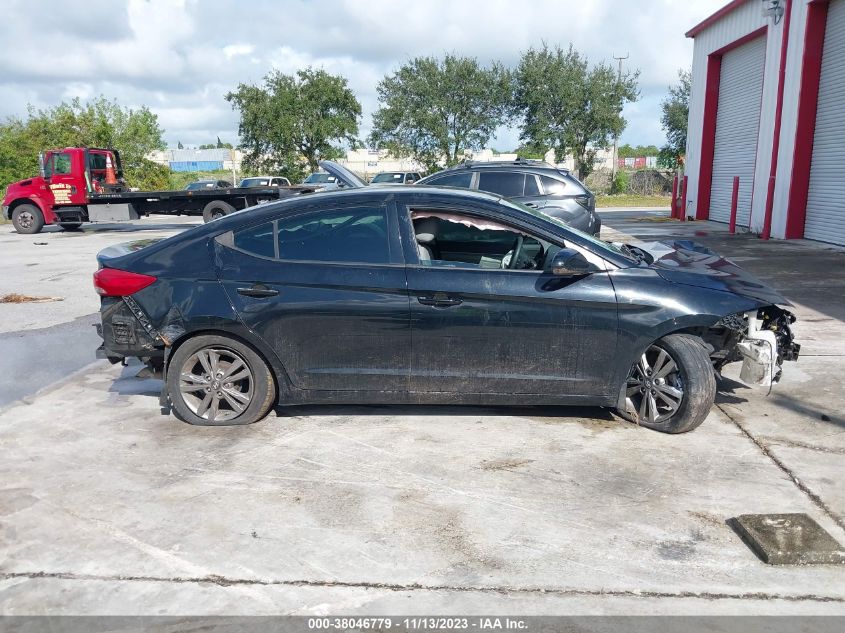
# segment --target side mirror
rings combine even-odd
[[[45,161],[45,157],[43,153],[41,153],[38,158],[39,164],[39,174],[41,177],[46,179]]]
[[[584,256],[577,251],[567,248],[562,248],[554,255],[548,268],[546,271],[556,276],[566,277],[581,276],[591,273],[594,269]]]

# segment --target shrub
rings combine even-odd
[[[628,172],[621,170],[616,173],[616,175],[610,186],[610,193],[613,195],[627,193],[629,178]]]

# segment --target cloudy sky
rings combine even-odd
[[[363,106],[362,137],[369,132],[372,112],[377,108],[376,85],[381,78],[411,57],[451,52],[515,65],[521,50],[543,43],[567,47],[570,42],[594,62],[629,53],[626,68],[640,69],[641,99],[624,110],[628,125],[621,141],[636,144],[661,144],[664,138],[659,125],[659,103],[677,77],[677,70],[691,64],[692,43],[683,32],[724,4],[726,0],[488,0],[484,2],[425,0],[401,3],[378,0],[314,1],[284,0],[4,0],[5,18],[0,24],[0,117],[25,114],[27,103],[44,108],[76,96],[85,99],[102,94],[128,106],[147,105],[157,114],[169,145],[193,145],[237,138],[237,116],[222,96],[240,82],[257,83],[272,67],[288,73],[310,64],[347,77]],[[503,151],[517,146],[518,132],[504,127],[490,145]]]

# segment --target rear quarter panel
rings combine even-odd
[[[201,333],[220,333],[232,335],[253,346],[267,361],[277,376],[286,376],[284,369],[274,352],[240,320],[218,279],[214,260],[213,236],[205,234],[161,247],[150,247],[126,257],[110,261],[108,265],[158,277],[157,282],[132,295],[144,310],[153,325],[174,348],[189,337]]]

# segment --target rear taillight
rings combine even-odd
[[[154,283],[157,279],[152,276],[109,268],[102,268],[92,275],[96,292],[102,296],[129,296]]]

